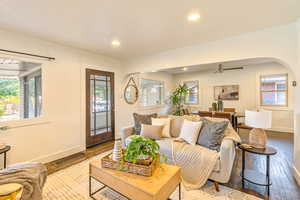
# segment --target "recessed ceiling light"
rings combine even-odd
[[[189,15],[188,18],[189,21],[195,21],[199,19],[200,18],[200,14],[198,13],[193,13]]]
[[[186,67],[185,67],[181,70],[186,71],[189,69]]]
[[[120,41],[116,40],[113,40],[111,44],[116,47],[120,46]]]

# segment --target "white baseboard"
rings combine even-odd
[[[85,150],[85,147],[80,145],[66,150],[55,152],[55,153],[44,156],[39,157],[32,160],[29,162],[38,162],[45,163],[49,162],[66,157],[76,153],[78,153]]]
[[[294,176],[299,186],[300,186],[300,173],[299,172],[295,167],[294,165],[293,168]]]

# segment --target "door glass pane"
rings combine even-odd
[[[90,117],[90,127],[91,131],[90,134],[91,136],[95,135],[94,132],[95,117],[94,116],[94,101],[95,103],[94,98],[94,79],[91,78],[95,78],[93,77],[95,76],[91,75],[90,84],[90,112],[91,116]]]
[[[108,114],[107,112],[108,120],[107,120],[108,122],[108,131],[112,131],[110,130],[111,122],[111,84],[109,80],[108,79],[107,86],[107,100],[108,104],[106,105],[108,105],[107,110]]]
[[[91,80],[90,79],[91,87],[91,96],[90,94],[91,100],[91,134],[92,136],[104,133],[106,133],[108,128],[108,115],[107,117],[108,102],[107,87],[106,76],[93,76]]]

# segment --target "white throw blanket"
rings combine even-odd
[[[202,187],[206,183],[216,163],[219,156],[218,152],[209,149],[201,146],[196,144],[196,146],[187,144],[184,142],[171,141],[172,147],[172,156],[174,164],[181,167],[181,171],[182,181],[187,190],[198,189]]]
[[[173,163],[181,168],[182,181],[187,190],[198,189],[202,187],[205,184],[213,170],[219,157],[219,153],[199,145],[191,145],[184,142],[179,142],[176,140],[170,141],[172,148],[172,158]],[[225,134],[224,139],[231,140],[235,142],[242,142],[239,136],[233,128],[231,124],[229,123],[227,128],[224,134]],[[224,121],[224,119],[208,118],[209,120],[214,121]]]

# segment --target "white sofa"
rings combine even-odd
[[[231,174],[235,158],[236,152],[236,147],[234,142],[230,139],[223,139],[220,150],[219,154],[219,158],[214,168],[214,169],[209,178],[210,179],[216,182],[221,183],[226,183],[229,181]],[[165,140],[171,140],[176,138],[174,137],[172,138],[166,138],[161,140],[157,140],[160,146],[160,152],[166,155],[167,156],[169,161],[172,161],[172,150],[168,145],[164,145]],[[134,127],[132,126],[122,128],[121,133],[122,144],[124,148],[129,141],[128,140],[129,136],[130,136],[134,134]],[[177,119],[181,117],[178,117],[172,116],[173,120],[171,120],[171,134],[173,130],[173,135],[178,136],[178,133],[180,133],[180,123],[178,123],[179,120],[184,120],[182,119]],[[226,131],[234,131],[234,130],[231,125],[230,123]],[[174,132],[178,132],[175,135]],[[176,119],[174,120],[174,118],[178,118]],[[177,121],[177,125],[176,123],[175,121]]]

